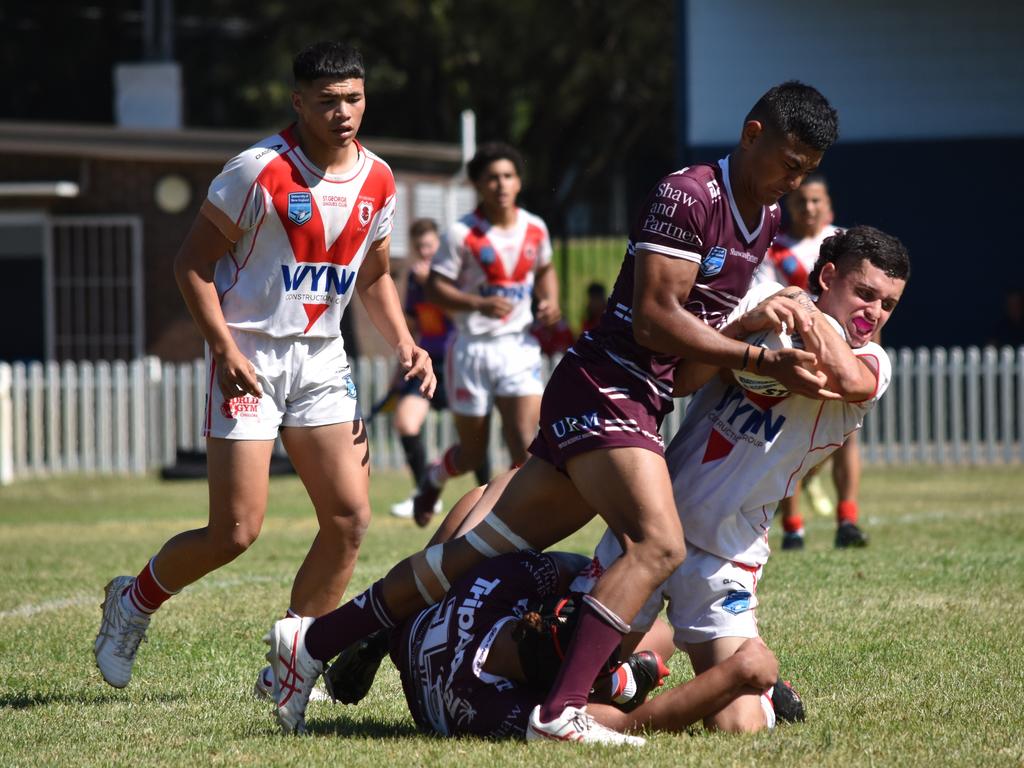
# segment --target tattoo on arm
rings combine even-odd
[[[809,312],[814,312],[818,311],[816,305],[808,292],[798,288],[791,288],[785,290],[780,294],[795,301],[804,309]]]

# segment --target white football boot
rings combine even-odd
[[[309,617],[297,618],[287,618],[278,620],[263,639],[270,647],[266,657],[273,669],[274,682],[273,689],[276,717],[284,733],[305,733],[305,711],[313,689],[323,670],[323,663],[311,657],[306,650],[304,640],[306,632],[315,619]]]
[[[412,497],[391,505],[390,510],[390,514],[395,517],[403,519],[412,519],[414,514],[413,507],[414,502]],[[443,499],[438,499],[434,506],[434,515],[438,514],[442,511],[443,505]]]
[[[122,604],[122,593],[134,583],[134,576],[118,576],[106,584],[104,601],[101,605],[102,611],[101,625],[94,644],[94,654],[97,665],[105,681],[113,687],[120,688],[127,686],[131,679],[132,671],[138,648],[143,639],[151,619],[151,615],[138,613],[124,608]]]
[[[254,685],[252,693],[254,698],[271,701],[274,700],[273,688],[275,679],[274,674],[273,667],[269,665],[261,669]],[[329,701],[331,698],[326,691],[317,685],[310,694],[309,701]]]
[[[551,722],[545,723],[540,720],[540,708],[538,704],[531,713],[526,734],[527,741],[553,741],[590,743],[629,746],[642,746],[647,742],[641,737],[626,735],[606,727],[596,722],[593,717],[587,714],[585,708],[566,707],[560,715]]]

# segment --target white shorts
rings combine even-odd
[[[247,395],[225,400],[217,383],[215,364],[207,346],[206,359],[208,395],[203,427],[203,436],[242,440],[275,440],[281,427],[309,427],[356,421],[361,418],[357,395],[341,337],[305,339],[293,337],[277,338],[258,333],[230,329],[240,351],[254,366],[263,394],[262,399]]]
[[[755,613],[757,605],[756,586],[763,572],[763,565],[756,568],[728,561],[687,543],[687,555],[685,560],[645,603],[631,623],[633,630],[645,631],[653,625],[662,609],[664,601],[668,601],[667,617],[674,630],[674,639],[678,648],[687,643],[701,643],[724,637],[752,638],[759,636]],[[609,529],[599,543],[594,554],[602,573],[623,553],[619,543]]]
[[[484,416],[493,408],[494,397],[522,397],[543,394],[543,384],[541,377],[541,354],[539,342],[526,331],[520,334],[509,334],[492,337],[455,337],[446,356],[445,370],[448,407],[455,413],[468,416]]]

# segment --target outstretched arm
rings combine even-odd
[[[636,255],[633,313],[633,333],[637,342],[650,349],[721,368],[756,370],[776,378],[794,392],[814,397],[834,399],[838,396],[824,388],[826,380],[823,375],[813,373],[804,366],[813,366],[815,359],[813,354],[799,350],[769,350],[757,366],[757,356],[751,361],[750,345],[728,337],[711,328],[684,308],[697,275],[698,265],[692,261],[674,258],[640,249]],[[798,324],[797,329],[803,332],[806,326]]]

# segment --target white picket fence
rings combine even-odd
[[[172,363],[146,358],[127,362],[0,363],[0,484],[23,478],[70,473],[103,474],[143,474],[174,462],[177,449],[204,450],[200,427],[206,398],[203,362]],[[862,435],[863,457],[866,464],[914,464],[968,465],[1024,463],[1024,348],[889,349],[895,375],[888,394],[867,420]],[[394,370],[391,359],[361,357],[353,367],[364,413],[388,391]],[[372,463],[375,468],[400,468],[405,462],[388,414],[379,414],[370,425]],[[451,443],[454,435],[449,415],[430,413],[426,429],[429,456]],[[491,453],[495,469],[508,464],[497,422],[491,429]],[[663,426],[664,436],[669,440],[678,427],[686,403],[682,400]]]

